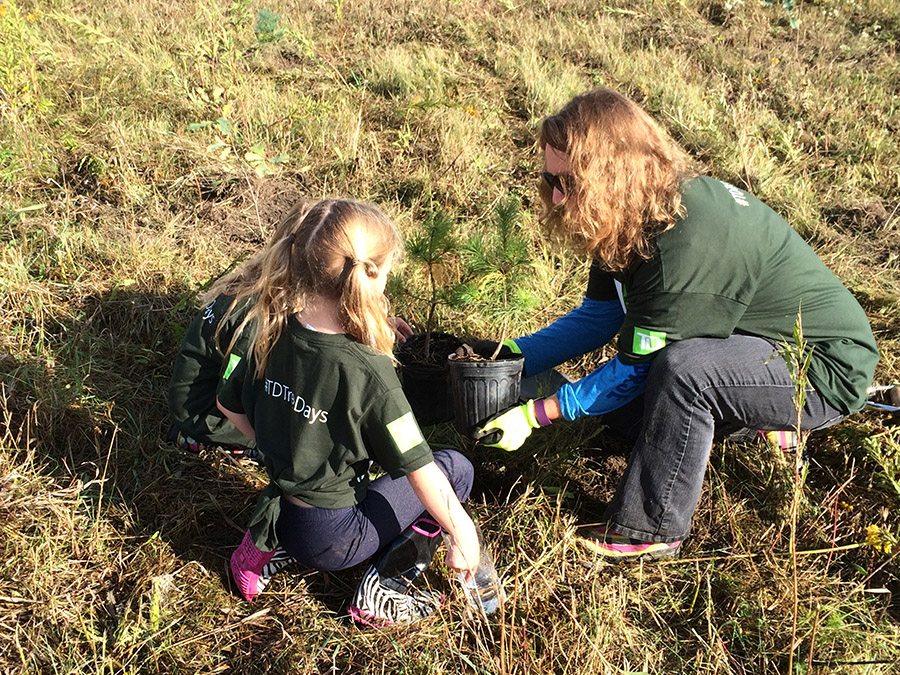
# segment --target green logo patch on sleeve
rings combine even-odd
[[[233,371],[238,365],[241,361],[241,357],[235,354],[231,354],[226,368],[223,374],[223,380],[228,380]]]
[[[411,411],[386,425],[386,426],[401,455],[425,441],[420,430],[420,429]]]
[[[633,345],[632,349],[635,354],[644,355],[655,352],[666,346],[666,333],[664,332],[650,330],[636,327],[634,331]]]

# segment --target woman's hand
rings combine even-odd
[[[394,330],[397,341],[402,344],[410,337],[413,335],[413,330],[407,322],[402,317],[389,317],[388,321]]]

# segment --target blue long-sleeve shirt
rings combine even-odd
[[[541,330],[514,340],[516,347],[525,357],[524,376],[531,376],[553,368],[571,359],[599,349],[612,340],[621,327],[624,320],[624,312],[618,300],[594,300],[586,297],[580,305]]]
[[[568,360],[599,349],[612,340],[623,324],[625,313],[619,299],[594,299],[586,296],[581,305],[541,330],[512,341],[525,358],[525,375],[530,376],[555,367]],[[572,420],[584,415],[600,415],[628,403],[643,392],[649,363],[626,365],[615,357],[579,381],[563,385],[557,392],[563,419]]]
[[[563,385],[556,393],[564,420],[572,420],[584,415],[600,415],[614,410],[631,401],[644,391],[650,362],[631,365],[623,364],[617,355],[580,380]]]

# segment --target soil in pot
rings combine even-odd
[[[497,413],[518,403],[524,359],[521,354],[510,355],[491,360],[478,357],[461,357],[451,354],[448,358],[451,392],[455,411],[454,422],[458,431],[473,440],[477,438],[476,430],[489,418]]]
[[[425,353],[425,334],[417,334],[412,336],[395,350],[395,355],[400,364],[402,386],[414,414],[420,426],[428,426],[452,420],[454,416],[453,402],[450,392],[447,357],[463,344],[460,339],[450,334],[432,331],[428,353]]]

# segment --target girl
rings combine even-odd
[[[600,415],[637,439],[623,477],[608,508],[605,525],[585,531],[585,544],[610,560],[673,557],[689,533],[714,435],[744,428],[771,431],[793,428],[797,417],[792,374],[777,345],[791,334],[799,314],[809,347],[808,384],[802,410],[802,429],[813,430],[831,425],[863,407],[879,354],[866,315],[856,300],[785,220],[745,190],[700,174],[689,156],[636,104],[615,91],[600,89],[579,96],[543,122],[539,141],[545,160],[541,190],[548,228],[593,262],[583,304],[538,333],[507,342],[507,348],[524,353],[526,374],[538,373],[573,357],[601,347],[618,334],[618,354],[582,380],[562,386],[554,396],[515,407],[483,426],[494,445],[511,451],[519,448],[534,428],[587,415]]]
[[[203,309],[188,326],[177,355],[168,389],[168,404],[172,423],[166,439],[187,451],[198,453],[209,448],[217,448],[237,458],[259,460],[255,443],[239,431],[216,406],[216,392],[224,366],[224,351],[241,356],[246,354],[249,329],[238,334],[236,329],[242,322],[253,299],[248,298],[239,304],[235,303],[234,293],[252,282],[260,276],[262,262],[269,248],[284,237],[309,208],[307,200],[300,200],[292,206],[280,222],[264,248],[239,267],[215,282],[202,298]],[[400,343],[412,334],[412,329],[401,317],[390,318]]]
[[[402,244],[388,218],[374,206],[345,200],[325,200],[312,207],[270,250],[263,263],[261,276],[235,293],[237,303],[252,296],[257,300],[241,324],[255,323],[247,358],[231,354],[218,395],[220,409],[241,431],[258,442],[271,482],[260,496],[244,540],[231,558],[231,568],[240,592],[249,599],[258,594],[260,574],[271,559],[277,541],[300,563],[321,570],[344,570],[380,552],[366,572],[349,610],[354,617],[368,623],[411,621],[433,613],[440,597],[411,587],[411,582],[428,566],[441,527],[449,536],[448,567],[465,570],[477,568],[480,549],[474,524],[460,503],[470,492],[473,474],[470,462],[453,450],[430,451],[396,379],[392,354],[394,339],[384,292],[388,274]],[[369,471],[374,460],[388,474],[370,483]]]

